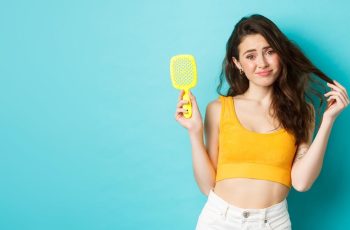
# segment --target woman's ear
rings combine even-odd
[[[242,67],[239,62],[235,57],[232,57],[232,61],[239,70],[243,68]]]

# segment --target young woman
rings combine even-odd
[[[243,18],[237,23],[226,45],[226,54],[218,88],[219,99],[208,104],[204,124],[195,98],[191,93],[193,112],[190,120],[183,117],[186,112],[182,107],[187,101],[181,100],[184,91],[180,92],[175,117],[178,123],[188,129],[192,147],[194,175],[200,189],[208,198],[198,219],[196,230],[213,229],[291,229],[291,225],[286,198],[292,185],[298,192],[307,191],[317,178],[322,167],[326,147],[333,124],[337,116],[350,103],[346,89],[336,81],[331,80],[312,64],[299,48],[284,35],[273,22],[261,15],[253,15]],[[333,83],[327,83],[331,90],[326,94],[328,105],[324,112],[316,135],[313,140],[315,125],[315,111],[310,99],[309,91],[318,93],[309,85],[314,75]],[[227,95],[221,95],[220,90],[225,77],[229,87]],[[322,105],[322,97],[318,94]],[[203,132],[205,137],[204,145]]]

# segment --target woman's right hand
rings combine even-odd
[[[184,90],[181,90],[179,95],[178,102],[175,114],[175,118],[177,122],[181,124],[184,128],[188,129],[189,133],[198,133],[202,131],[203,131],[203,124],[202,119],[196,100],[195,96],[190,92],[189,93],[192,105],[192,115],[190,118],[186,118],[182,115],[187,112],[186,111],[186,110],[182,108],[184,104],[187,104],[188,102],[184,100],[182,100],[182,98],[184,94]]]

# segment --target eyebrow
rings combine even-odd
[[[249,52],[256,51],[256,49],[251,49],[246,51],[242,54],[244,55]],[[262,48],[264,49],[262,50],[266,49],[271,48],[271,46],[267,46]]]

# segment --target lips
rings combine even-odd
[[[267,76],[271,74],[272,72],[272,70],[268,71],[264,71],[258,72],[256,74],[260,76]]]

